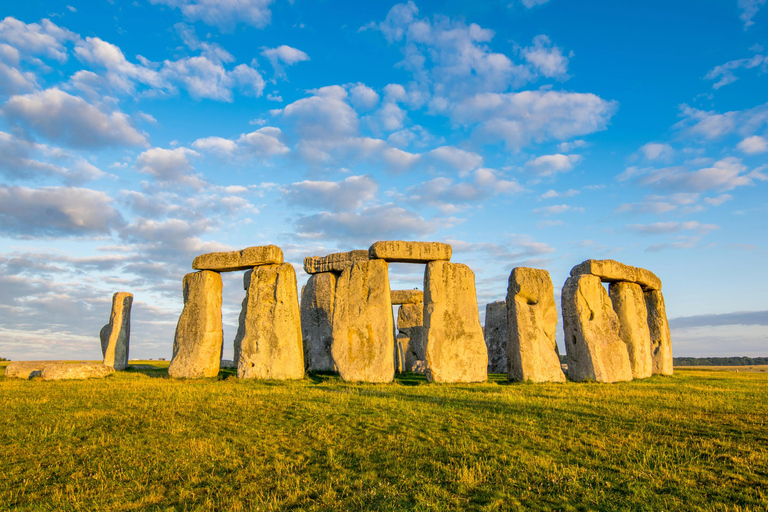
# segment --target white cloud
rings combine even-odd
[[[254,68],[245,64],[240,64],[229,73],[244,93],[251,96],[260,97],[263,93],[265,82],[261,74]]]
[[[527,8],[530,9],[536,6],[541,5],[542,5],[548,2],[550,0],[522,0],[522,4]]]
[[[680,106],[682,120],[677,123],[674,127],[681,130],[686,135],[693,138],[708,140],[715,140],[734,133],[744,136],[754,135],[756,131],[768,123],[768,103],[740,111],[731,111],[720,114],[714,111],[705,111],[696,109],[684,104]]]
[[[465,205],[481,200],[496,194],[508,194],[520,192],[524,189],[515,181],[501,179],[494,169],[481,168],[475,170],[472,174],[473,180],[456,182],[453,178],[439,177],[407,189],[408,201],[413,204],[419,206],[426,204],[437,208],[444,213],[453,213],[461,209]]]
[[[669,144],[652,142],[644,145],[640,148],[640,151],[643,155],[645,159],[650,161],[657,160],[669,160],[674,154],[674,150]]]
[[[232,154],[239,148],[235,141],[216,136],[212,136],[195,140],[192,144],[192,147],[201,151],[215,152],[225,154]]]
[[[756,135],[744,139],[738,143],[737,148],[743,152],[750,155],[763,153],[768,151],[768,138]]]
[[[646,235],[675,233],[683,231],[688,231],[693,230],[700,234],[704,234],[713,230],[720,229],[720,226],[712,224],[702,224],[696,221],[688,221],[684,222],[672,221],[667,222],[658,222],[646,225],[638,224],[626,225],[627,228],[637,233]]]
[[[541,75],[548,78],[557,78],[563,80],[568,79],[567,68],[569,61],[568,57],[564,56],[561,48],[553,44],[547,36],[542,34],[533,38],[533,45],[522,49],[521,52],[525,60]]]
[[[734,82],[739,79],[735,75],[734,71],[740,68],[751,69],[758,67],[764,74],[768,69],[768,56],[758,55],[748,58],[739,59],[730,61],[722,65],[717,66],[711,70],[705,75],[705,79],[710,80],[719,80],[713,84],[713,88],[717,89]]]
[[[574,165],[578,164],[583,158],[579,155],[574,154],[568,155],[559,154],[543,155],[531,160],[526,163],[526,167],[531,170],[534,174],[541,176],[550,176],[558,173],[567,172],[573,169]]]
[[[572,206],[570,205],[562,204],[560,205],[554,205],[546,207],[533,209],[533,213],[537,214],[548,215],[546,216],[560,214],[568,212],[583,213],[585,208]]]
[[[5,95],[12,95],[32,91],[37,87],[37,80],[34,73],[21,71],[15,67],[7,65],[0,60],[0,94]]]
[[[65,63],[68,57],[64,43],[77,40],[78,36],[66,29],[59,27],[48,19],[44,19],[39,23],[33,23],[27,24],[9,16],[0,21],[0,42],[5,42],[18,50],[23,57],[28,58],[41,55],[51,58],[61,63]]]
[[[710,190],[721,191],[729,191],[739,186],[750,185],[755,181],[764,181],[768,179],[759,169],[747,172],[748,168],[740,159],[733,157],[725,157],[709,167],[690,171],[682,167],[674,167],[659,169],[646,170],[642,173],[638,173],[640,184],[649,185],[661,188],[670,188],[693,193]]]
[[[755,23],[751,20],[766,2],[766,0],[738,0],[738,6],[740,13],[740,18],[744,23],[744,30]]]
[[[358,83],[349,87],[350,102],[357,110],[369,110],[375,107],[379,101],[379,95],[371,88],[362,83]]]
[[[539,199],[549,199],[563,197],[572,197],[576,195],[580,194],[580,191],[572,189],[570,189],[564,192],[558,192],[552,189],[551,189],[541,195]]]
[[[382,153],[382,157],[387,164],[398,170],[404,169],[412,166],[421,159],[421,155],[407,152],[396,148],[387,148]]]
[[[261,54],[269,60],[277,76],[285,76],[284,65],[290,66],[300,62],[310,60],[308,55],[304,52],[296,48],[285,45],[282,45],[275,48],[262,48]]]
[[[429,151],[427,154],[438,161],[449,165],[460,172],[467,172],[482,166],[483,162],[483,157],[476,153],[467,151],[451,146],[442,146]]]
[[[137,157],[135,167],[138,172],[152,175],[160,184],[181,184],[199,188],[204,184],[198,177],[192,174],[194,170],[190,161],[190,157],[198,157],[198,153],[188,148],[180,147],[171,150],[157,147],[146,150]]]
[[[641,201],[633,203],[625,203],[616,208],[616,213],[661,214],[675,210],[682,206],[689,206],[695,204],[700,197],[700,193],[676,193],[667,196],[657,195],[648,195]]]
[[[339,182],[323,181],[303,181],[286,186],[283,190],[283,196],[287,202],[295,206],[310,208],[319,208],[335,212],[355,210],[375,198],[378,186],[370,176],[364,175],[362,176],[351,176]]]
[[[154,5],[161,4],[180,9],[185,17],[191,21],[202,21],[207,24],[218,27],[221,31],[232,31],[239,22],[258,28],[265,28],[271,21],[271,15],[270,6],[274,0],[150,0]]]
[[[164,75],[182,84],[194,99],[201,99],[206,98],[220,101],[231,102],[233,99],[231,90],[235,80],[220,63],[211,60],[204,56],[196,56],[173,61],[164,61]]]
[[[223,155],[244,157],[248,155],[253,155],[264,157],[287,154],[291,150],[282,142],[283,136],[282,131],[275,127],[263,127],[253,132],[240,135],[237,140],[232,140],[214,136],[195,140],[192,145],[195,149],[217,153]]]
[[[359,122],[357,114],[346,101],[347,93],[345,89],[339,86],[328,86],[314,91],[314,95],[297,101],[286,106],[283,110],[283,117],[294,126],[297,133],[303,138],[320,139],[326,139],[341,135],[353,135],[357,134]]]

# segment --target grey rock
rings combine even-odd
[[[333,317],[337,275],[331,272],[324,272],[311,275],[302,291],[301,300],[301,322],[305,359],[305,364],[311,371],[337,371],[331,352],[333,336]]]
[[[486,305],[485,325],[483,330],[485,342],[488,352],[488,373],[507,373],[508,358],[507,353],[508,332],[507,323],[507,309],[505,301],[497,301]]]
[[[634,379],[642,379],[652,376],[652,366],[651,343],[645,299],[640,284],[624,282],[615,282],[610,284],[609,293],[614,310],[617,314],[619,321],[619,335],[627,347],[632,373]]]

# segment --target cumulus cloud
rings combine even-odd
[[[357,114],[346,101],[348,95],[346,90],[339,86],[329,86],[315,90],[312,96],[298,100],[286,106],[283,112],[284,119],[291,124],[301,137],[311,139],[324,139],[339,136],[348,136],[357,134],[359,123]]]
[[[678,209],[677,208],[690,206],[694,204],[699,200],[700,193],[684,193],[682,192],[669,195],[647,195],[643,200],[633,203],[625,203],[616,208],[617,213],[661,214]]]
[[[668,189],[675,189],[685,192],[703,192],[708,190],[721,191],[729,191],[739,186],[750,185],[756,181],[766,181],[768,177],[759,168],[748,172],[749,168],[742,163],[741,159],[733,157],[726,157],[716,162],[712,166],[693,170],[680,166],[657,169],[650,168],[646,169],[630,168],[619,176],[619,181],[635,177],[640,184]]]
[[[756,135],[744,139],[738,143],[737,148],[744,153],[751,155],[756,154],[764,153],[768,151],[768,138]]]
[[[280,77],[285,77],[284,66],[290,66],[300,62],[310,60],[308,55],[304,52],[296,48],[284,45],[273,48],[262,48],[261,54],[268,59],[274,70],[276,75]]]
[[[357,83],[349,86],[349,96],[350,102],[356,109],[365,111],[373,108],[379,103],[379,95],[376,91],[362,83]]]
[[[22,58],[32,58],[38,56],[43,56],[54,59],[60,63],[65,63],[69,57],[64,43],[78,41],[80,37],[66,29],[59,27],[48,19],[44,19],[39,23],[32,23],[28,24],[9,16],[0,21],[0,42],[6,43],[16,49],[20,54]]]
[[[542,34],[533,38],[533,45],[522,49],[521,53],[524,58],[533,68],[536,72],[545,77],[565,80],[568,78],[567,71],[569,60],[567,56],[563,55],[562,49],[552,43],[548,36]]]
[[[715,140],[734,133],[743,136],[749,136],[754,135],[756,131],[768,123],[768,103],[748,109],[721,113],[713,111],[705,111],[693,108],[685,104],[680,106],[680,115],[683,119],[674,126],[687,136],[698,139],[709,140]]]
[[[270,6],[274,0],[149,0],[153,4],[159,4],[180,9],[185,18],[191,21],[201,21],[209,25],[218,27],[220,30],[228,32],[233,30],[238,23],[242,23],[258,28],[265,28],[271,21],[271,13]]]
[[[442,146],[429,151],[428,155],[433,159],[440,163],[448,164],[456,170],[462,172],[467,172],[482,166],[483,162],[483,157],[476,153],[460,149],[454,146]]]
[[[283,190],[283,197],[290,204],[301,207],[310,208],[318,208],[335,212],[355,210],[375,198],[378,186],[371,176],[363,175],[361,176],[351,176],[339,182],[325,181],[303,181],[286,186]]]
[[[510,194],[522,191],[523,187],[513,180],[506,180],[500,177],[494,169],[480,168],[473,172],[471,181],[457,181],[451,178],[439,177],[407,189],[408,202],[416,206],[430,205],[437,208],[443,213],[447,214],[459,211],[466,205],[486,198],[496,194]]]
[[[410,167],[421,160],[421,155],[404,151],[396,148],[388,148],[382,151],[382,159],[394,170],[402,170]]]
[[[10,66],[0,60],[0,94],[7,95],[12,95],[32,91],[37,87],[37,80],[34,73],[22,71],[12,66]]]
[[[137,157],[135,167],[138,172],[152,175],[159,183],[167,185],[172,184],[192,186],[194,188],[200,188],[203,184],[200,178],[192,174],[194,170],[189,158],[199,156],[199,153],[184,147],[172,149],[166,149],[157,147],[146,150]]]
[[[577,164],[581,161],[582,157],[576,154],[564,155],[559,153],[551,155],[542,155],[531,160],[526,163],[526,168],[535,174],[541,176],[551,176],[556,174],[570,171]]]
[[[222,156],[234,157],[244,159],[251,156],[268,157],[287,154],[290,150],[283,141],[284,137],[282,132],[279,128],[267,126],[246,134],[242,134],[236,139],[230,139],[214,136],[198,139],[192,143],[192,147],[201,151],[216,153]]]
[[[669,145],[665,143],[660,143],[652,142],[644,145],[639,149],[645,159],[650,161],[657,160],[670,160],[674,154],[674,149]]]

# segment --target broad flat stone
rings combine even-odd
[[[486,305],[484,336],[485,341],[488,352],[488,373],[507,373],[508,360],[507,351],[508,334],[507,329],[507,313],[505,301],[497,301]]]
[[[223,340],[221,312],[222,296],[222,281],[220,273],[204,270],[185,275],[183,283],[184,308],[178,322],[174,340],[173,357],[168,369],[169,376],[176,378],[192,378],[215,377],[219,372]]]
[[[39,376],[45,366],[57,363],[61,363],[63,361],[13,361],[6,366],[4,377],[11,378],[15,378],[30,379]]]
[[[377,241],[369,249],[369,255],[370,259],[381,259],[390,262],[413,263],[428,263],[432,261],[438,261],[442,260],[449,261],[452,254],[452,247],[448,244],[433,242],[401,241]]]
[[[114,368],[101,364],[84,362],[82,363],[59,363],[47,364],[42,370],[40,375],[42,380],[48,381],[53,380],[80,380],[92,378],[103,378],[115,372]]]
[[[509,359],[508,379],[514,381],[551,382],[565,382],[566,378],[562,370],[555,338],[558,315],[554,299],[554,290],[549,273],[542,269],[518,267],[511,272],[508,285],[507,304],[507,320],[509,331],[508,355]]]
[[[640,285],[644,291],[660,291],[662,287],[662,281],[654,273],[649,270],[635,266],[636,272],[636,283]]]
[[[269,380],[302,379],[305,371],[299,307],[295,270],[290,263],[260,266],[254,269],[246,298],[246,309],[243,320],[239,359],[237,363],[237,377],[245,379],[252,378]]]
[[[103,357],[103,364],[122,371],[128,366],[130,333],[130,316],[133,298],[132,293],[122,292],[117,292],[113,296],[109,323],[102,328],[100,334]]]
[[[333,312],[336,289],[337,276],[334,272],[313,273],[303,288],[301,296],[301,323],[305,362],[306,367],[310,370],[334,372],[336,369],[331,352],[333,336]]]
[[[479,319],[474,274],[466,265],[440,261],[434,261],[427,264],[424,281],[425,300],[424,305],[424,325],[426,333],[426,355],[428,367],[427,376],[429,381],[440,382],[483,382],[487,380],[488,355]]]
[[[592,380],[599,382],[609,382],[628,381],[632,379],[632,371],[626,346],[619,336],[619,320],[612,306],[607,292],[598,276],[584,274],[573,276],[567,279],[562,291],[562,303],[568,371],[568,378],[575,381]]]
[[[652,374],[651,340],[648,323],[646,304],[642,289],[638,283],[615,282],[610,284],[609,293],[614,310],[617,314],[619,321],[619,335],[627,347],[633,378],[638,379],[649,378]]]
[[[654,274],[648,270],[631,266],[612,260],[597,260],[589,259],[572,268],[570,275],[573,276],[584,274],[589,274],[599,276],[603,282],[634,282],[640,284],[644,290],[661,290],[661,280]]]
[[[662,292],[654,290],[646,292],[644,294],[646,305],[649,330],[651,342],[651,349],[654,374],[669,375],[673,375],[673,358],[670,331],[665,306],[664,298]]]
[[[343,271],[337,282],[333,318],[333,331],[332,356],[341,377],[346,381],[379,382],[392,382],[395,370],[393,352],[393,325],[387,262],[380,260],[358,261]]]
[[[404,371],[415,371],[419,361],[426,361],[426,356],[424,344],[424,338],[425,332],[423,322],[423,303],[415,304],[403,304],[398,309],[397,328],[398,332],[397,337],[402,346]]]
[[[391,290],[391,300],[393,305],[416,304],[423,304],[424,294],[421,290],[413,289],[415,290]]]
[[[201,255],[196,257],[193,262],[192,268],[196,270],[206,270],[220,272],[247,270],[257,266],[283,263],[283,253],[281,249],[274,245],[248,247],[239,251],[219,252],[215,252]]]
[[[369,259],[367,250],[354,250],[354,251],[335,253],[323,257],[317,256],[308,257],[304,259],[304,269],[306,273],[311,274],[330,272],[341,272],[346,268],[358,261],[366,261]]]

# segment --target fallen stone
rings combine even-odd
[[[133,295],[126,292],[118,292],[113,295],[111,312],[109,323],[102,328],[100,334],[103,357],[103,364],[112,367],[117,370],[123,370],[128,366],[130,333],[130,317]]]
[[[589,259],[572,268],[570,275],[573,276],[584,274],[589,274],[598,276],[603,282],[633,282],[641,285],[644,290],[661,290],[661,280],[651,272],[645,269],[633,267],[613,260],[597,260]]]
[[[53,380],[79,380],[93,378],[103,378],[111,374],[115,371],[112,367],[103,364],[83,362],[74,364],[66,363],[55,363],[46,365],[42,370],[40,375],[42,380],[48,381]]]
[[[346,268],[358,261],[366,261],[369,259],[367,250],[356,250],[352,251],[331,254],[324,257],[315,256],[304,258],[304,269],[306,273],[311,274],[330,272],[341,272]]]
[[[509,331],[508,355],[509,361],[508,379],[514,381],[551,382],[565,382],[566,378],[561,368],[555,337],[558,315],[554,299],[554,290],[550,276],[547,270],[519,267],[514,269],[509,277],[507,303],[507,320]]]
[[[452,247],[448,244],[433,242],[395,241],[377,241],[369,249],[369,255],[370,259],[381,259],[390,262],[413,263],[428,263],[432,261],[450,260],[452,252]]]
[[[664,298],[662,292],[654,290],[645,292],[644,295],[646,304],[652,356],[654,374],[669,375],[673,375],[673,358],[670,331],[665,308]]]
[[[425,332],[423,318],[423,303],[416,304],[403,304],[398,308],[397,329],[399,332],[396,338],[402,339],[402,343],[404,358],[404,371],[412,371],[418,361],[427,359],[424,344],[424,340]]]
[[[283,264],[283,254],[281,249],[274,245],[250,247],[237,251],[207,253],[196,257],[193,262],[192,268],[196,270],[204,270],[220,272],[247,270],[257,266],[266,265],[279,264]]]
[[[440,261],[434,261],[427,264],[424,281],[425,302],[424,307],[424,325],[426,333],[426,356],[428,367],[427,377],[429,381],[440,382],[483,382],[487,380],[488,355],[479,318],[477,303],[474,274],[466,265]]]
[[[593,380],[599,382],[609,382],[628,381],[632,379],[632,371],[626,346],[619,336],[619,319],[612,307],[609,297],[598,276],[586,274],[581,274],[567,279],[562,291],[562,304],[569,379],[575,381]]]
[[[330,272],[324,272],[311,275],[302,291],[301,300],[301,323],[305,362],[308,369],[314,371],[337,371],[331,352],[333,336],[333,310],[336,291],[337,274]]]
[[[243,336],[240,342],[240,355],[237,364],[237,372],[238,378],[246,379],[250,378],[270,380],[299,379],[303,378],[305,370],[300,317],[295,270],[290,263],[261,266],[254,269],[246,299],[246,309],[241,330]]]
[[[486,305],[485,325],[483,330],[485,342],[488,352],[488,373],[507,373],[508,360],[507,351],[508,334],[507,323],[507,310],[505,301],[497,301]]]
[[[393,305],[416,304],[423,304],[424,293],[419,290],[416,289],[412,290],[391,290],[391,301]]]
[[[184,307],[178,322],[174,340],[173,357],[168,369],[169,376],[176,378],[192,378],[215,377],[219,372],[223,340],[221,312],[222,296],[222,279],[219,273],[206,270],[185,275],[183,283],[183,291]]]
[[[610,283],[609,293],[613,308],[619,318],[619,335],[627,347],[633,378],[638,379],[649,378],[652,374],[652,366],[651,343],[645,299],[640,285],[635,283],[619,282]]]
[[[15,378],[30,379],[39,376],[43,368],[48,365],[63,362],[61,361],[13,361],[6,366],[4,374],[6,378]]]
[[[394,379],[393,332],[392,311],[387,262],[380,260],[358,261],[343,271],[337,282],[333,316],[333,329],[332,356],[341,378],[346,381],[379,382],[390,382]]]

